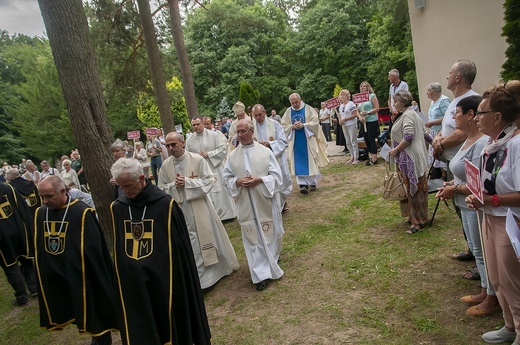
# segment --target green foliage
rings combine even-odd
[[[223,117],[229,117],[232,113],[232,109],[227,100],[226,97],[223,97],[220,102],[219,105],[219,107],[217,111],[217,119],[221,119]]]
[[[245,105],[246,109],[246,110],[258,103],[259,99],[259,91],[253,88],[250,83],[246,81],[243,81],[240,83],[240,87],[238,99],[240,101]]]
[[[342,89],[342,87],[338,84],[336,84],[334,88],[333,97],[338,97],[340,92]]]
[[[504,80],[520,79],[520,7],[517,0],[506,0],[504,4],[505,9],[504,16],[505,23],[502,35],[506,37],[506,42],[509,44],[505,53],[507,58],[506,62],[502,65],[503,70],[501,74]]]
[[[137,107],[137,116],[142,124],[142,128],[143,132],[147,127],[154,127],[161,128],[162,126],[158,109],[151,85],[149,82],[149,87],[147,92],[140,92]],[[170,99],[172,112],[174,116],[174,122],[176,125],[181,124],[184,130],[191,127],[186,108],[181,82],[177,77],[174,77],[166,84]]]
[[[2,92],[6,95],[2,111],[6,113],[2,119],[13,121],[7,126],[10,135],[2,135],[3,139],[1,144],[10,155],[20,160],[26,155],[30,155],[40,159],[50,159],[61,156],[65,152],[69,152],[71,148],[75,146],[75,140],[71,133],[70,123],[57,73],[48,41],[37,38],[30,39],[26,36],[18,36],[11,38],[3,37],[2,43],[3,47],[1,57]]]

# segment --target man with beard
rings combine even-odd
[[[195,344],[199,345],[210,344],[210,333],[198,276],[188,232],[182,212],[177,204],[171,197],[145,178],[141,164],[137,160],[121,158],[111,168],[112,175],[125,194],[112,203],[111,210],[114,227],[114,256],[119,313],[121,317],[121,337],[124,344]]]

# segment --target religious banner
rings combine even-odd
[[[324,101],[326,108],[330,109],[338,107],[340,104],[340,103],[338,98],[334,98]]]
[[[360,93],[354,94],[352,96],[352,101],[356,104],[363,103],[369,101],[369,92],[364,92]]]
[[[146,128],[146,135],[150,135],[154,136],[157,135],[158,130],[159,129],[151,127],[153,128]]]
[[[479,168],[477,167],[468,160],[464,159],[465,166],[466,180],[466,185],[471,192],[476,196],[479,201],[483,204],[483,200],[482,189],[479,171]]]
[[[129,131],[131,132],[127,132],[127,136],[128,140],[135,139],[133,140],[138,139],[136,140],[140,139],[140,131]]]

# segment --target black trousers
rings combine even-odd
[[[33,260],[20,257],[19,260],[21,266],[17,263],[10,266],[5,266],[3,260],[0,260],[0,265],[4,271],[8,281],[15,292],[14,296],[19,304],[23,304],[29,300],[29,296],[27,292],[27,288],[28,286],[31,293],[37,293],[35,272]],[[24,278],[25,275],[28,279]]]

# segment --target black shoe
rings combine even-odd
[[[345,148],[342,152],[347,152],[349,151]]]
[[[316,185],[311,185],[310,188],[311,193],[312,191],[316,191]]]
[[[370,158],[366,163],[365,165],[368,166],[372,166],[377,164],[378,163],[376,159],[376,161],[372,161]]]
[[[15,299],[15,300],[12,301],[12,305],[15,306],[20,306],[18,307],[27,306],[30,302],[30,300],[29,299],[20,301]]]
[[[261,291],[265,289],[269,284],[271,280],[272,279],[266,279],[260,282],[255,284],[256,288],[257,291]]]
[[[37,291],[35,292],[31,292],[31,296],[34,297],[38,297],[38,292]]]
[[[282,214],[285,213],[287,213],[289,211],[289,207],[288,207],[287,203],[284,203],[284,205],[282,209]]]
[[[308,194],[309,190],[308,192],[308,186],[300,186],[300,193],[303,194]]]

